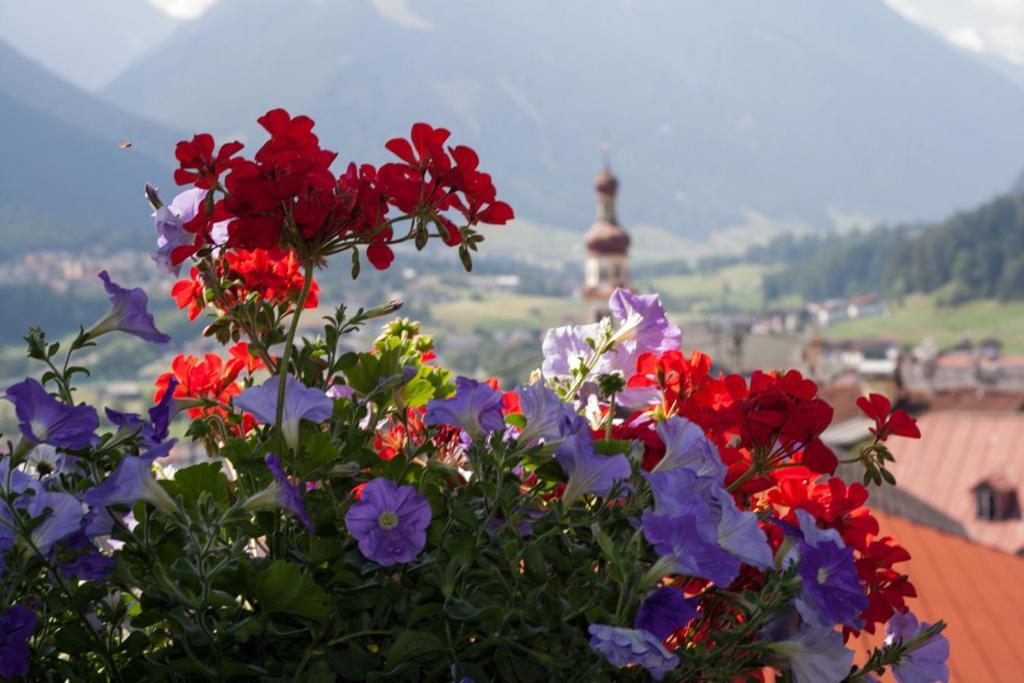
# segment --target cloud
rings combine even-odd
[[[167,14],[175,18],[187,20],[196,19],[217,2],[219,0],[148,0],[150,4],[154,6]]]
[[[947,33],[946,36],[949,41],[958,46],[971,51],[982,52],[986,50],[986,42],[977,28],[969,26],[963,26]]]
[[[885,0],[890,7],[908,19],[936,32],[958,47],[975,52],[983,52],[1001,57],[1011,62],[1024,64],[1024,0]]]
[[[431,31],[434,27],[430,21],[414,13],[412,9],[408,7],[406,0],[371,0],[372,4],[379,15],[383,18],[392,22],[402,28],[414,30]]]

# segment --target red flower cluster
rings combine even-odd
[[[903,410],[899,409],[891,411],[891,402],[883,395],[873,393],[866,397],[860,397],[857,401],[857,405],[866,416],[875,421],[875,427],[870,430],[881,441],[886,441],[889,436],[897,436],[909,438],[920,438],[921,434],[915,419]]]
[[[785,374],[755,372],[751,377],[749,387],[738,376],[727,378],[726,385],[733,397],[732,403],[722,411],[717,430],[738,434],[743,447],[766,454],[775,461],[790,458],[801,463],[814,472],[824,474],[834,472],[838,462],[835,456],[819,438],[831,421],[834,411],[828,403],[817,397],[817,386],[813,381],[803,378],[799,372],[792,370]]]
[[[680,415],[710,430],[717,410],[731,397],[724,381],[713,379],[710,374],[712,366],[712,358],[699,351],[693,351],[688,359],[680,351],[670,350],[659,356],[653,353],[644,353],[637,359],[637,374],[630,378],[627,386],[632,388],[657,387],[663,398],[662,408],[665,416]]]
[[[172,360],[171,371],[163,374],[157,378],[154,402],[159,402],[167,392],[172,376],[178,383],[173,396],[182,399],[207,399],[228,405],[232,397],[240,393],[243,387],[236,381],[243,371],[250,374],[264,367],[263,362],[250,354],[247,343],[241,342],[229,349],[231,359],[225,363],[217,354],[207,354],[201,359],[191,355],[179,355]],[[225,419],[228,414],[226,410],[217,406],[191,407],[187,411],[190,418],[197,419],[215,415]],[[241,431],[245,434],[256,425],[255,420],[249,415],[244,415]]]
[[[211,302],[223,310],[228,310],[235,304],[246,299],[254,292],[261,300],[278,305],[283,304],[296,297],[301,291],[303,284],[303,275],[300,264],[294,252],[286,252],[276,247],[269,250],[237,250],[226,253],[217,263],[222,286],[218,292],[204,286],[203,276],[196,267],[191,269],[189,278],[180,280],[173,287],[171,292],[180,310],[187,307],[190,320],[195,320],[207,304],[207,296],[212,297]],[[315,308],[318,304],[319,287],[314,280],[305,303],[305,308]]]
[[[212,242],[211,232],[214,222],[228,221],[227,249],[260,250],[279,248],[312,254],[335,239],[356,236],[374,267],[387,269],[393,258],[390,246],[394,234],[386,213],[392,205],[410,217],[435,224],[448,245],[458,245],[462,238],[459,228],[443,213],[451,210],[460,213],[468,227],[480,223],[503,224],[514,218],[510,206],[498,200],[491,176],[478,170],[479,159],[473,150],[464,146],[444,148],[450,132],[421,123],[413,125],[411,142],[398,137],[385,145],[402,160],[379,167],[352,164],[337,178],[330,169],[338,154],[321,147],[311,118],[276,109],[257,119],[270,137],[251,160],[234,156],[243,146],[236,142],[226,144],[214,155],[214,139],[206,133],[179,143],[175,153],[180,165],[174,176],[178,184],[191,184],[223,194],[184,227],[196,236],[195,243],[175,249],[171,259],[178,264]]]
[[[721,459],[728,469],[726,483],[746,477],[735,493],[741,508],[762,510],[796,525],[794,510],[802,509],[814,516],[820,527],[837,530],[847,545],[855,550],[855,565],[870,604],[861,616],[868,632],[906,608],[905,599],[916,594],[907,577],[893,566],[911,557],[892,537],[879,537],[879,524],[865,505],[869,492],[860,482],[848,485],[840,478],[821,479],[835,470],[838,458],[819,438],[832,420],[833,408],[817,395],[817,385],[794,370],[784,374],[755,372],[748,382],[738,375],[712,377],[712,359],[697,351],[687,358],[675,350],[659,355],[648,353],[638,357],[636,374],[628,380],[628,387],[657,388],[661,403],[613,425],[610,438],[639,441],[644,445],[643,467],[650,470],[663,458],[666,449],[656,430],[657,421],[679,415],[700,425],[718,448]],[[872,395],[857,402],[876,423],[875,433],[881,441],[890,436],[920,436],[913,419],[903,411],[890,412],[890,404],[884,397]],[[735,581],[737,589],[756,587],[763,580],[759,572],[750,568]],[[776,548],[782,541],[782,530],[771,522],[761,524]],[[756,462],[760,469],[757,477],[747,475]],[[595,439],[605,438],[604,428],[593,432]],[[700,590],[699,581],[687,590]]]
[[[819,527],[838,531],[845,544],[854,549],[856,570],[869,600],[868,608],[859,616],[865,623],[864,630],[874,634],[876,624],[885,623],[897,611],[906,611],[906,598],[915,597],[916,591],[906,575],[892,567],[896,564],[908,561],[911,555],[892,537],[879,537],[879,524],[865,504],[868,498],[868,490],[860,483],[847,484],[840,478],[831,478],[822,483],[815,483],[816,474],[802,468],[777,470],[773,475],[777,485],[764,496],[768,503],[787,510],[784,520],[796,524],[795,509],[804,509],[815,517]],[[847,633],[856,634],[857,630],[846,628]]]

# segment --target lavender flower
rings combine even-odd
[[[333,413],[333,401],[321,390],[307,386],[293,376],[288,375],[286,380],[284,402],[280,428],[286,443],[293,449],[298,448],[300,421],[307,420],[318,424],[330,419]],[[280,376],[276,374],[260,386],[247,389],[233,399],[235,407],[251,413],[260,421],[266,424],[275,424]]]
[[[687,468],[694,471],[699,476],[712,478],[719,482],[724,482],[726,469],[719,456],[717,448],[707,437],[703,429],[692,421],[679,417],[673,417],[657,425],[657,432],[666,447],[665,455],[655,467],[654,472],[679,468]]]
[[[37,617],[32,611],[21,605],[14,605],[0,615],[0,677],[10,679],[27,675],[29,671],[28,662],[29,649],[28,642],[34,632],[37,622]]]
[[[447,399],[433,399],[428,401],[424,424],[429,425],[458,425],[472,440],[476,440],[491,432],[501,430],[504,426],[502,411],[503,402],[501,393],[482,383],[463,377],[457,377],[456,382],[456,392],[454,397]]]
[[[184,191],[176,196],[169,206],[161,206],[154,214],[154,226],[157,232],[157,252],[151,256],[163,273],[178,275],[181,265],[172,266],[171,258],[173,251],[178,247],[191,244],[196,237],[184,229],[184,224],[192,220],[198,213],[207,193],[206,190],[197,188]]]
[[[99,424],[98,415],[92,407],[84,405],[69,406],[52,397],[38,381],[30,378],[8,388],[4,398],[14,403],[21,431],[25,438],[35,444],[47,443],[56,447],[76,450],[85,448],[97,441],[94,433]]]
[[[840,633],[830,628],[813,628],[805,626],[794,639],[772,643],[768,647],[784,657],[796,683],[819,683],[844,680],[850,672],[855,653],[845,647]]]
[[[148,297],[141,288],[125,289],[113,282],[106,271],[102,271],[99,275],[109,296],[112,307],[111,311],[88,331],[89,338],[95,338],[112,331],[121,331],[158,344],[167,344],[172,338],[156,329],[152,314],[147,311]]]
[[[620,328],[617,335],[628,341],[632,341],[635,346],[629,350],[636,355],[645,352],[653,352],[658,353],[679,348],[681,340],[681,332],[679,328],[668,321],[663,305],[657,295],[637,295],[630,291],[622,288],[616,288],[609,300],[609,307]]]
[[[816,626],[831,626],[843,624],[856,628],[861,624],[858,615],[868,607],[868,600],[862,589],[853,560],[853,550],[844,546],[842,540],[834,530],[823,531],[818,528],[813,517],[803,510],[796,510],[804,540],[799,541],[787,559],[789,564],[799,558],[797,569],[802,581],[803,593],[796,601],[797,609],[807,622]]]
[[[360,551],[366,558],[384,567],[413,560],[422,550],[426,543],[426,529],[431,520],[430,503],[411,486],[398,486],[385,478],[377,478],[367,483],[363,489],[359,500],[345,514],[345,524],[351,535],[357,539]]]
[[[125,455],[111,474],[102,482],[85,493],[85,502],[91,507],[116,505],[121,504],[132,505],[141,500],[147,502],[164,511],[172,511],[175,507],[174,501],[153,477],[152,465],[155,460],[168,454],[176,441],[171,440],[139,456]]]
[[[683,627],[692,619],[698,616],[696,609],[685,598],[681,590],[674,587],[667,586],[659,589],[644,599],[639,609],[635,624],[636,628],[648,631],[661,641],[677,630]]]
[[[280,461],[277,455],[270,453],[265,456],[265,464],[272,474],[274,481],[264,490],[253,495],[245,501],[244,508],[250,511],[277,507],[287,510],[298,517],[311,533],[314,533],[314,528],[305,510],[298,487],[292,484],[282,469]]]
[[[599,496],[607,496],[617,482],[629,478],[632,471],[629,461],[622,455],[607,456],[596,454],[591,436],[588,430],[580,429],[564,440],[556,452],[555,458],[567,476],[567,481],[562,497],[564,506],[571,506],[582,494],[589,493]]]
[[[679,663],[678,658],[667,650],[656,636],[645,630],[620,628],[601,624],[591,624],[588,630],[591,636],[590,647],[603,655],[613,666],[620,667],[633,665],[642,667],[648,671],[655,680],[660,680],[670,671],[677,667]]]
[[[567,436],[576,413],[561,401],[555,392],[540,382],[536,383],[516,390],[523,415],[526,419],[526,425],[519,435],[519,441],[525,445],[539,439],[549,444],[557,442]]]
[[[950,652],[950,644],[946,637],[940,634],[930,638],[923,644],[904,655],[898,664],[891,667],[892,672],[898,683],[932,683],[939,681],[946,683],[950,677],[947,662]],[[887,624],[886,631],[887,636],[885,644],[890,645],[898,642],[907,643],[919,635],[922,630],[929,627],[930,623],[919,623],[915,615],[910,612],[896,613]]]

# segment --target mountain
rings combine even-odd
[[[33,0],[0,0],[0,39],[32,58],[54,73],[89,90],[100,87],[122,71],[130,62],[169,34],[179,23],[144,0]]]
[[[128,234],[146,223],[147,210],[141,187],[147,181],[170,188],[170,171],[173,159],[172,145],[182,135],[160,125],[145,121],[87,93],[53,75],[8,46],[0,42],[0,117],[5,129],[0,141],[0,219],[4,250],[49,246],[78,246],[99,235],[112,238]],[[130,148],[120,147],[130,141]]]
[[[977,299],[996,298],[1002,300],[1024,299],[1024,194],[1014,189],[968,211],[959,212],[934,225],[881,229],[845,236],[811,237],[790,245],[781,241],[782,250],[763,248],[748,255],[756,260],[766,260],[772,253],[785,254],[786,269],[764,278],[765,299],[772,300],[788,294],[798,294],[809,301],[852,296],[882,290],[891,295],[940,292],[939,303],[954,305]]]
[[[524,217],[540,223],[586,228],[593,213],[589,182],[600,164],[599,141],[610,135],[613,165],[622,181],[620,215],[627,224],[654,224],[681,235],[700,238],[719,228],[770,220],[824,227],[851,215],[895,221],[936,218],[982,200],[1014,177],[1024,156],[1024,89],[895,13],[881,0],[851,2],[730,0],[583,0],[458,3],[440,0],[412,3],[314,0],[222,0],[200,20],[186,23],[101,91],[104,98],[154,120],[256,143],[263,139],[253,122],[265,110],[279,105],[315,117],[322,141],[348,160],[385,160],[383,142],[421,119],[453,129],[455,141],[476,147],[499,189]]]

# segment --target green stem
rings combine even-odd
[[[279,379],[275,424],[280,431],[284,406],[286,383],[293,343],[302,311],[303,311],[313,282],[313,263],[308,259],[304,265],[304,280],[302,289],[299,296],[288,333],[286,338],[285,345],[278,368],[278,375]]]
[[[757,469],[753,462],[746,472],[728,486],[727,490],[731,493],[737,490],[757,475]]]
[[[596,366],[600,358],[614,346],[610,340],[606,340],[596,347],[593,353],[584,366],[583,370],[574,381],[564,398],[565,403],[573,400],[590,374]]]

